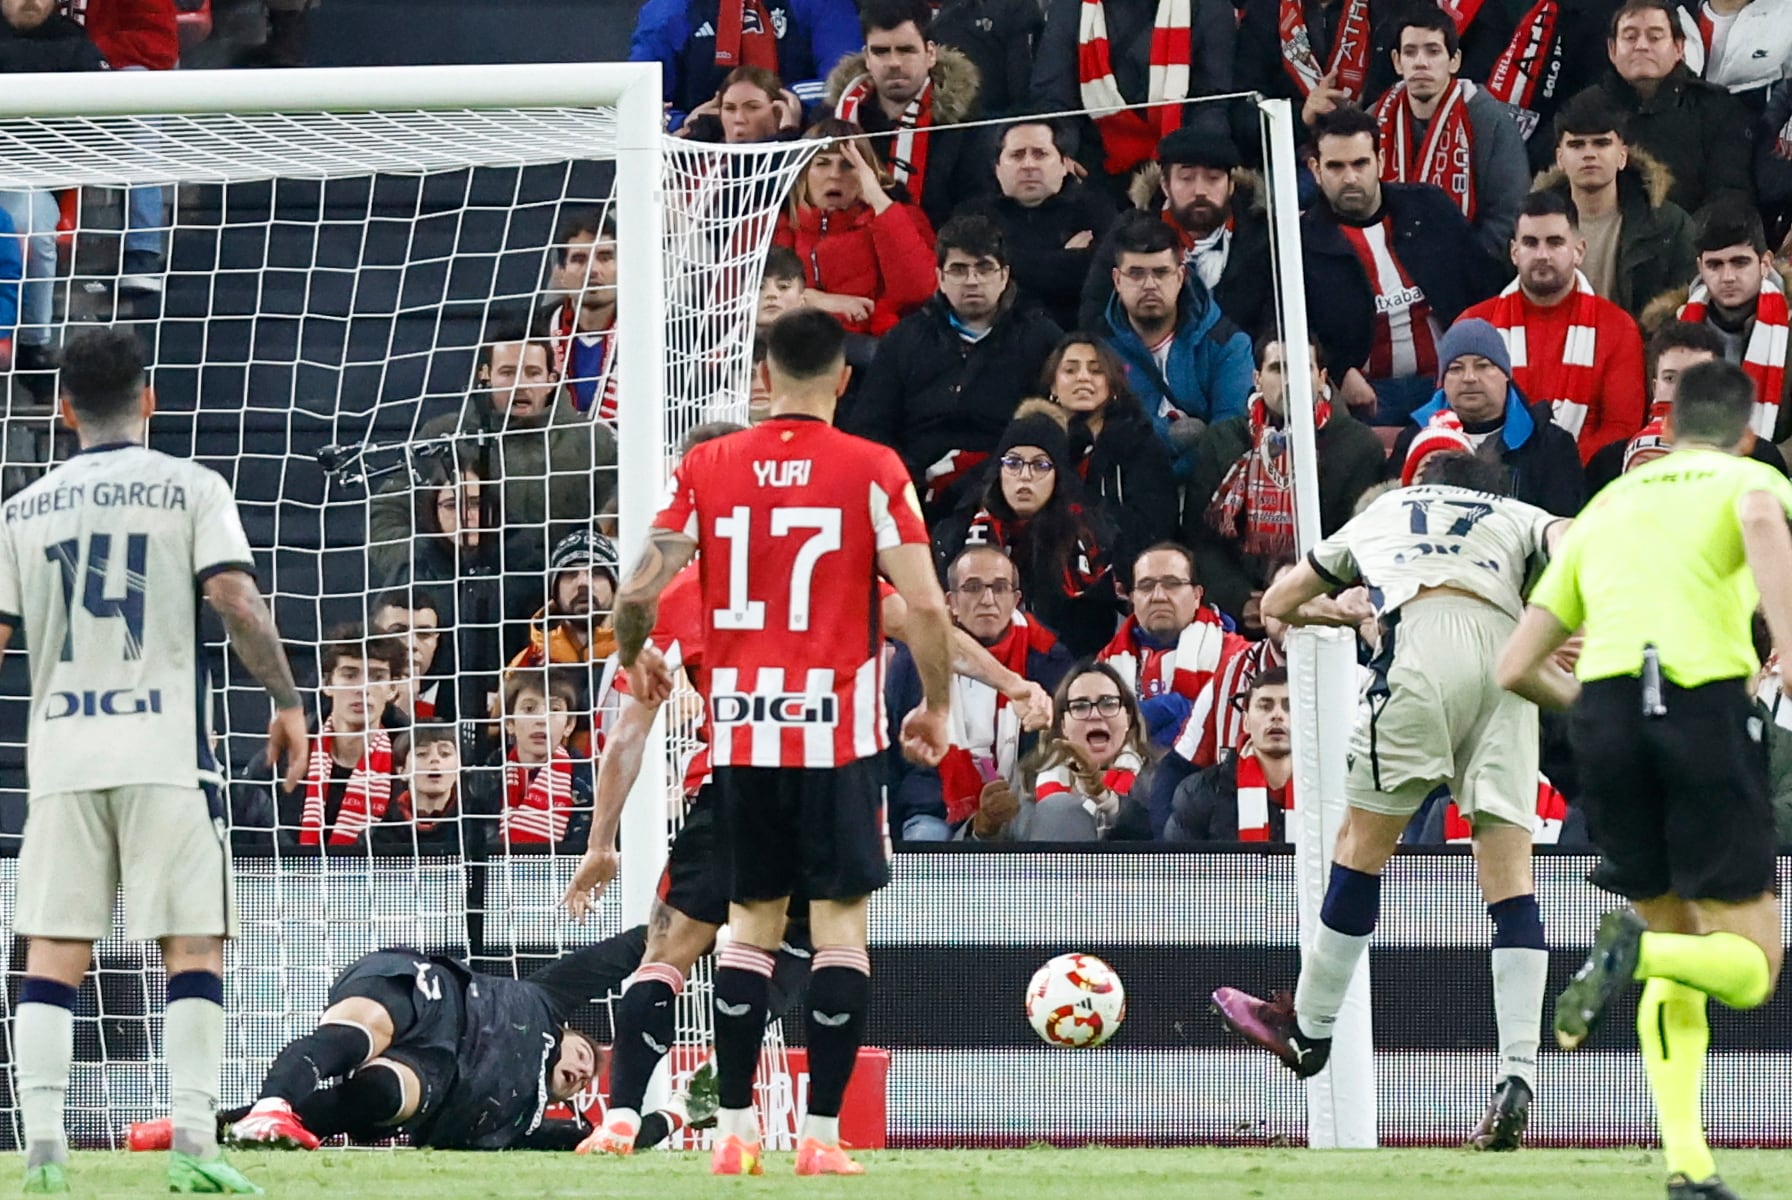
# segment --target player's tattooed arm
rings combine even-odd
[[[225,624],[232,647],[240,661],[266,689],[278,709],[297,709],[301,704],[289,662],[271,613],[252,576],[243,571],[225,571],[209,577],[204,584],[205,598]]]
[[[646,546],[639,561],[619,591],[615,602],[614,625],[620,661],[624,667],[632,667],[646,642],[656,620],[659,597],[675,575],[692,560],[698,547],[694,539],[673,531],[655,528],[650,530]]]

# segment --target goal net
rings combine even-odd
[[[7,496],[68,455],[73,437],[56,428],[46,356],[85,326],[120,323],[145,346],[157,402],[150,445],[215,468],[230,482],[310,710],[331,720],[304,787],[284,793],[259,764],[269,712],[262,690],[225,653],[220,629],[205,632],[243,931],[228,951],[225,1104],[249,1101],[275,1052],[314,1023],[336,970],[378,946],[407,946],[464,956],[485,972],[526,974],[559,954],[643,921],[672,828],[693,723],[670,719],[627,816],[631,855],[595,914],[574,925],[558,905],[590,826],[591,757],[614,703],[604,610],[620,569],[615,548],[639,541],[681,439],[700,422],[746,419],[760,272],[776,209],[815,143],[725,148],[662,137],[657,66],[584,65],[92,76],[0,104],[0,189],[25,266],[19,307],[0,461]],[[69,1115],[77,1144],[113,1147],[124,1124],[166,1112],[156,950],[114,938],[101,943],[80,1001]],[[9,652],[0,696],[0,829],[15,847],[23,818],[24,661]],[[764,1089],[774,1143],[794,1126],[793,1089],[777,1052]],[[680,1042],[701,1046],[709,1019],[704,975],[682,1000]],[[0,858],[0,920],[12,924],[16,860]],[[3,1133],[19,1134],[7,1069]],[[16,997],[24,945],[14,944],[7,996]],[[701,1052],[679,1051],[673,1061],[687,1072]]]

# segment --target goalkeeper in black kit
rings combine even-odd
[[[220,1112],[221,1134],[247,1145],[311,1150],[335,1135],[367,1143],[406,1134],[413,1145],[452,1150],[573,1149],[591,1130],[582,1120],[545,1118],[548,1108],[587,1090],[599,1073],[600,1046],[568,1023],[592,1005],[603,1002],[639,964],[646,935],[638,927],[568,954],[524,980],[475,972],[456,958],[406,949],[380,949],[353,961],[337,976],[315,1030],[289,1043],[274,1060],[253,1106]],[[686,1118],[681,1112],[656,1113],[641,1127],[644,1145],[677,1132]],[[134,1149],[156,1149],[163,1121],[133,1126],[129,1141]]]

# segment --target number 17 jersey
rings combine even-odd
[[[877,553],[902,544],[929,545],[909,474],[894,452],[814,419],[785,417],[696,446],[684,458],[670,483],[670,498],[654,525],[697,539],[706,639],[707,692],[715,767],[835,767],[877,754],[886,748]]]

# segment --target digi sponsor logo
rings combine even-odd
[[[811,696],[799,693],[772,695],[756,695],[735,693],[711,696],[712,721],[716,725],[765,724],[805,725],[810,724],[833,725],[837,723],[837,701],[833,695]]]
[[[160,714],[163,710],[161,690],[152,688],[141,692],[129,688],[99,691],[85,690],[80,692],[64,691],[54,692],[49,696],[44,719],[50,721],[79,716],[84,717],[153,714]]]

